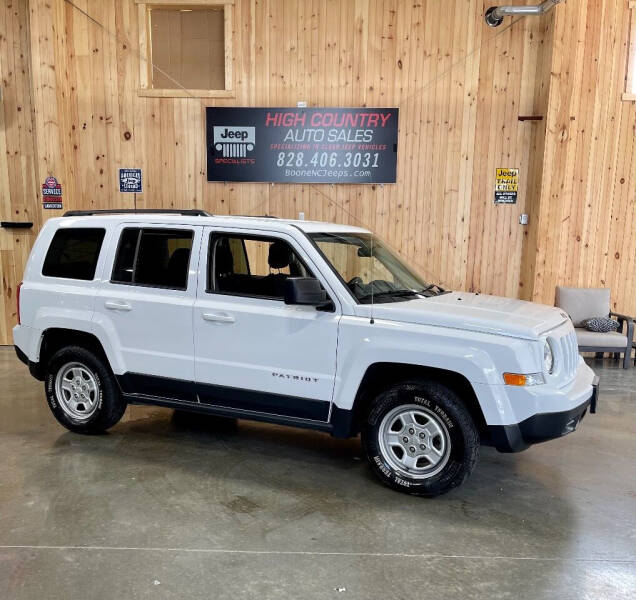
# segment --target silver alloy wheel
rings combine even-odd
[[[55,382],[55,394],[61,408],[69,416],[75,420],[85,421],[89,419],[97,409],[99,397],[99,389],[96,377],[90,369],[80,362],[72,362],[64,365],[58,371]]]
[[[398,406],[388,412],[383,419],[379,428],[379,446],[383,457],[395,471],[411,479],[424,479],[432,477],[441,471],[449,460],[451,445],[448,429],[441,419],[428,409],[416,404]]]

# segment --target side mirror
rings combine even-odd
[[[309,277],[290,277],[285,280],[284,295],[284,300],[285,304],[294,305],[309,305],[318,306],[324,304],[327,300],[327,292],[322,288],[318,279]]]

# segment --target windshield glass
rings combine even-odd
[[[413,299],[419,296],[432,296],[444,291],[435,284],[428,283],[389,249],[375,235],[364,233],[311,233],[310,237],[322,252],[360,303],[379,303]]]

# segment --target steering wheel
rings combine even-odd
[[[356,285],[364,285],[364,283],[361,277],[357,276],[355,276],[347,282],[347,286],[351,288],[352,287]]]

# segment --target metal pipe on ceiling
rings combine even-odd
[[[539,5],[529,6],[494,6],[489,8],[485,15],[485,22],[491,27],[497,27],[502,24],[505,16],[539,16],[545,14],[563,0],[546,0]]]

